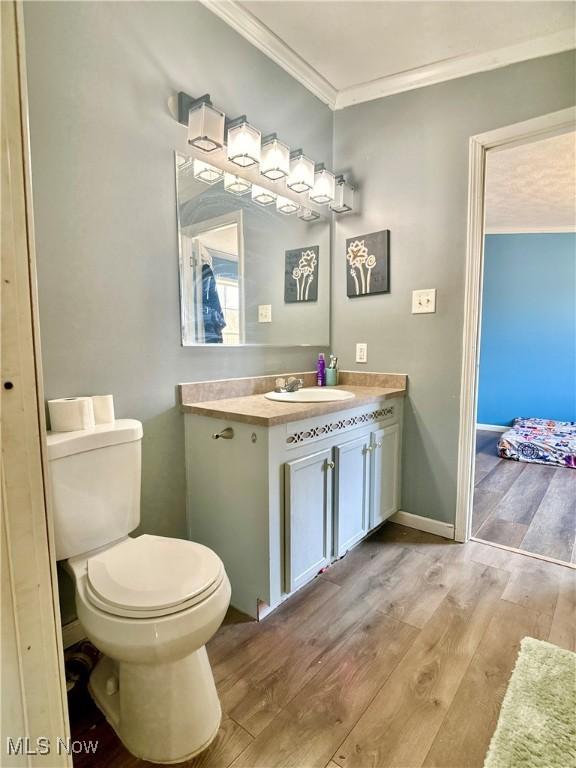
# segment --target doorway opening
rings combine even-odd
[[[472,538],[496,546],[575,567],[576,551],[576,299],[576,181],[574,174],[576,151],[576,110],[568,109],[470,139],[469,219],[458,494],[456,540]]]

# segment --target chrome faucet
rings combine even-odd
[[[281,393],[288,392],[294,392],[304,387],[304,383],[302,379],[293,377],[289,377],[287,381],[283,378],[276,379],[275,392]]]

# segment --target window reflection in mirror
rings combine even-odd
[[[311,223],[277,212],[275,206],[263,208],[252,201],[250,194],[239,196],[225,190],[222,181],[209,185],[194,177],[192,157],[176,152],[180,270],[182,342],[184,346],[201,344],[223,345],[261,344],[279,346],[313,345],[322,346],[329,344],[330,247],[330,229],[328,219]],[[312,290],[299,297],[293,275],[299,253],[311,248],[316,256]],[[263,322],[258,309],[271,306],[271,322]]]

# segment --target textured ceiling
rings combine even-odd
[[[576,133],[572,132],[501,151],[488,152],[487,161],[486,196],[486,229],[516,229],[520,231],[532,229],[576,228]]]
[[[332,0],[247,0],[239,3],[275,34],[336,89],[343,89],[457,57],[484,53],[569,29],[574,29],[576,6],[573,2],[537,1],[524,2],[520,0],[497,2],[440,1],[414,2],[347,0],[336,2]]]

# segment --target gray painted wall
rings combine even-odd
[[[266,133],[277,130],[290,146],[303,146],[315,160],[332,164],[332,112],[302,86],[197,2],[106,2],[94,3],[28,2],[24,4],[30,110],[32,160],[43,367],[46,397],[113,392],[118,416],[139,418],[144,424],[142,506],[142,530],[170,536],[185,536],[185,492],[183,419],[175,405],[174,385],[179,381],[312,369],[317,349],[205,349],[181,348],[173,150],[185,148],[185,131],[171,116],[166,102],[173,91],[184,90],[196,96],[210,91],[215,102],[232,116],[245,113]]]
[[[402,509],[412,513],[453,523],[455,508],[467,210],[468,138],[473,135],[570,106],[575,103],[574,52],[540,59],[363,104],[335,113],[335,169],[352,168],[361,187],[361,213],[337,220],[334,239],[332,337],[341,364],[346,368],[408,373],[409,395],[405,415]],[[345,238],[387,228],[391,230],[391,294],[355,299],[346,299],[345,270]],[[437,314],[413,316],[410,311],[412,289],[437,288]],[[368,342],[368,366],[357,366],[354,362],[355,342]]]
[[[369,342],[369,369],[406,372],[410,377],[410,395],[406,410],[403,508],[409,512],[452,522],[455,500],[466,215],[468,136],[574,104],[574,54],[563,54],[395,96],[332,113],[305,89],[198,3],[80,3],[26,2],[25,9],[41,329],[46,397],[113,391],[119,416],[132,416],[144,421],[142,529],[169,536],[185,536],[183,419],[175,406],[174,386],[178,381],[311,368],[317,349],[182,349],[180,342],[173,150],[184,149],[184,130],[173,121],[166,104],[169,94],[180,88],[196,95],[208,91],[230,115],[246,112],[265,133],[277,129],[290,146],[302,146],[314,159],[332,164],[332,136],[335,129],[334,168],[353,169],[361,185],[361,215],[342,218],[335,228],[332,334],[342,367],[354,368],[354,342]],[[391,228],[391,294],[348,301],[345,295],[344,239],[383,228]],[[431,316],[412,316],[409,311],[411,289],[437,287],[439,312]]]

